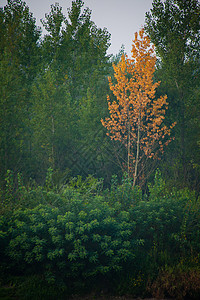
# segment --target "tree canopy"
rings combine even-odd
[[[152,8],[146,15],[145,25],[144,44],[140,44],[139,36],[134,40],[135,46],[130,59],[123,55],[124,49],[119,49],[119,55],[112,56],[107,53],[110,43],[110,33],[104,28],[98,28],[91,18],[91,11],[81,0],[74,0],[65,15],[64,10],[58,3],[52,4],[42,21],[42,25],[46,30],[45,36],[41,35],[42,30],[36,26],[36,21],[25,2],[21,0],[14,1],[9,0],[6,6],[0,9],[0,76],[1,80],[0,107],[1,128],[0,133],[0,177],[3,185],[3,179],[8,169],[13,170],[15,174],[21,171],[28,182],[30,177],[43,184],[47,168],[53,168],[56,173],[55,180],[62,181],[78,175],[85,177],[91,174],[97,177],[103,177],[108,187],[113,174],[117,174],[121,177],[124,170],[134,173],[136,169],[138,174],[137,179],[157,167],[161,168],[164,175],[180,186],[184,185],[198,190],[200,166],[199,145],[199,77],[199,2],[195,0],[185,1],[165,0],[167,1],[153,0]],[[106,129],[100,124],[103,119],[108,130],[109,110],[118,117],[112,121],[115,127],[120,127],[112,133],[113,141],[106,136]],[[173,130],[174,139],[165,150],[159,161],[153,159],[164,150],[170,127],[174,122],[178,123]],[[156,56],[148,51],[151,47],[154,43]],[[142,105],[134,106],[138,98],[143,99]],[[123,99],[123,105],[116,102],[116,97]],[[141,52],[143,46],[148,48],[146,54]],[[138,160],[139,167],[135,168],[133,163]],[[126,99],[131,101],[127,110]],[[125,147],[120,144],[119,139],[123,140]],[[140,124],[140,135],[138,135],[138,124]],[[148,165],[144,161],[144,157],[148,158]],[[130,166],[125,168],[124,161]],[[139,139],[140,147],[136,146]],[[137,66],[136,60],[141,62]],[[135,83],[141,78],[140,83]]]

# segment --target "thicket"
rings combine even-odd
[[[154,182],[149,188],[149,195],[143,194],[139,187],[132,188],[132,181],[125,175],[120,185],[117,181],[117,177],[113,176],[111,188],[106,190],[102,188],[102,180],[98,180],[90,176],[84,182],[81,177],[75,178],[66,185],[60,187],[53,185],[53,173],[50,169],[47,175],[46,184],[42,187],[37,185],[23,186],[22,179],[19,175],[17,183],[13,184],[11,171],[6,178],[6,189],[0,193],[4,200],[1,206],[0,236],[1,240],[1,277],[2,293],[13,293],[22,299],[65,299],[71,295],[93,293],[97,295],[101,293],[115,295],[129,294],[135,296],[146,296],[152,295],[156,297],[170,296],[180,300],[186,297],[197,299],[200,294],[200,199],[196,198],[194,193],[186,189],[182,190],[168,187],[157,170]]]

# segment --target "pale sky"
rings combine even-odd
[[[120,49],[122,44],[124,44],[126,52],[130,55],[132,41],[134,38],[134,33],[140,29],[144,25],[145,17],[145,13],[151,9],[153,0],[84,0],[83,2],[85,3],[84,7],[89,7],[92,11],[91,20],[99,27],[103,29],[105,27],[111,35],[111,45],[108,51],[109,54],[117,54]],[[50,5],[58,2],[63,9],[63,12],[66,17],[67,13],[67,8],[71,7],[72,0],[60,0],[56,1],[52,0],[26,0],[26,2],[37,21],[37,25],[42,26],[39,19],[44,18],[45,14],[50,12]],[[0,5],[1,7],[7,4],[7,0],[0,0]]]

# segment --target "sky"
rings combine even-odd
[[[144,24],[145,18],[145,13],[151,9],[153,0],[83,0],[84,3],[84,7],[89,7],[92,11],[91,18],[97,26],[103,29],[105,27],[111,35],[111,45],[108,50],[108,54],[117,54],[123,44],[128,55],[132,54],[131,53],[131,48],[132,42],[134,38],[134,33],[139,31]],[[33,14],[37,21],[36,24],[42,27],[40,19],[45,17],[45,13],[49,13],[51,4],[55,4],[57,1],[63,9],[64,16],[67,16],[67,8],[71,7],[72,0],[25,0],[30,10]],[[0,0],[0,5],[1,7],[7,4],[7,0]]]

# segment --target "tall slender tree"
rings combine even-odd
[[[67,156],[71,158],[71,163],[67,166],[72,170],[73,174],[86,174],[91,173],[102,177],[98,171],[100,169],[98,161],[100,148],[102,147],[102,135],[98,132],[102,132],[102,128],[100,120],[107,107],[105,96],[108,89],[107,77],[111,66],[107,52],[109,45],[110,35],[106,29],[98,28],[91,19],[91,12],[89,8],[83,8],[84,2],[79,0],[74,0],[68,11],[67,17],[62,13],[62,9],[57,5],[52,5],[50,13],[45,16],[43,23],[48,32],[42,44],[44,55],[49,59],[45,61],[47,69],[49,66],[53,72],[56,72],[57,80],[61,81],[65,78],[71,101],[70,108],[73,112],[73,116],[69,125],[73,134],[71,137],[71,149],[67,151]],[[105,99],[103,103],[101,98]]]
[[[72,138],[73,131],[71,127],[72,125],[72,117],[71,100],[69,92],[68,93],[67,83],[65,79],[61,82],[58,80],[56,72],[49,68],[35,80],[32,89],[32,104],[31,111],[32,119],[31,117],[32,133],[32,152],[35,158],[35,167],[38,169],[37,176],[44,175],[49,167],[55,170],[62,170],[66,168],[66,163],[67,155]]]
[[[30,128],[29,123],[30,93],[30,88],[33,79],[37,73],[40,52],[39,51],[39,43],[40,31],[35,24],[35,20],[30,12],[25,2],[18,0],[17,1],[9,0],[7,5],[0,9],[0,97],[0,171],[0,176],[4,175],[7,168],[13,169],[17,172],[25,169],[27,165],[27,158],[29,150],[29,132]]]
[[[135,185],[146,165],[146,160],[152,158],[157,159],[159,156],[159,152],[163,153],[165,144],[166,145],[172,140],[169,138],[171,130],[164,124],[165,112],[167,108],[166,95],[156,99],[155,96],[156,88],[159,86],[160,82],[153,83],[153,77],[155,69],[156,57],[154,51],[154,47],[148,37],[144,35],[144,31],[142,28],[135,36],[132,47],[132,57],[128,58],[123,55],[118,65],[113,65],[116,84],[109,77],[109,82],[110,88],[117,100],[111,101],[109,96],[107,97],[110,116],[100,122],[107,128],[109,136],[113,139],[122,142],[125,146],[127,150],[127,169],[130,176],[131,171],[134,179],[133,185]],[[171,128],[176,125],[172,124]]]

